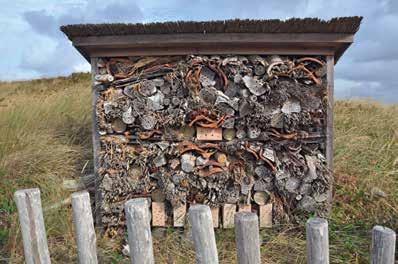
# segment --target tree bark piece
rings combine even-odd
[[[268,204],[259,206],[259,217],[260,227],[263,228],[263,227],[268,228],[272,227],[272,216],[273,204],[271,203]]]
[[[325,219],[319,218],[312,218],[307,221],[306,228],[307,252],[307,264],[329,264],[329,252],[328,229],[328,223]]]
[[[98,263],[97,259],[96,246],[96,236],[94,228],[92,213],[91,209],[89,193],[86,191],[82,191],[71,194],[71,198],[73,213],[74,223],[78,254],[79,258],[79,263],[90,264]]]
[[[234,225],[234,216],[236,212],[236,204],[224,204],[222,208],[222,212],[223,228],[232,228]]]
[[[209,206],[197,204],[193,205],[189,208],[189,220],[192,226],[192,235],[194,243],[196,254],[196,264],[218,264],[218,256],[213,225],[211,211]]]
[[[153,264],[154,262],[152,239],[150,221],[150,217],[149,204],[148,199],[144,198],[138,198],[127,201],[125,205],[125,210],[128,233],[128,237],[130,252],[131,263]]]
[[[235,224],[235,230],[237,250],[238,264],[261,264],[260,251],[259,226],[258,221],[258,217],[255,213],[247,212],[239,212],[235,214],[234,222]]]
[[[373,227],[372,232],[371,260],[370,263],[373,264],[393,264],[395,260],[395,254],[396,234],[393,230],[385,227],[377,225]]]
[[[159,202],[152,202],[152,226],[157,227],[162,227],[166,226],[166,220],[167,218],[165,208],[165,203]]]
[[[43,264],[51,263],[48,247],[41,202],[40,191],[37,187],[33,189],[29,189],[19,190],[15,192],[14,197],[17,207],[21,229],[25,256],[25,262],[28,264],[34,264],[38,263]]]

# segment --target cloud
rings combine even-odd
[[[0,21],[7,23],[0,31],[9,41],[0,43],[0,50],[5,57],[0,64],[0,78],[24,78],[64,75],[82,69],[89,69],[88,64],[59,30],[59,26],[64,24],[85,23],[141,22],[175,20],[209,20],[235,18],[279,18],[284,19],[294,17],[320,17],[326,19],[336,16],[364,15],[364,19],[359,32],[355,35],[355,42],[347,51],[336,66],[336,94],[338,98],[370,96],[378,100],[398,102],[397,88],[398,76],[395,72],[398,66],[398,32],[396,28],[398,21],[398,0],[368,0],[365,5],[362,0],[290,0],[286,1],[238,0],[202,0],[198,1],[172,0],[167,1],[147,0],[124,1],[118,0],[99,1],[95,0],[59,0],[56,4],[47,0],[38,0],[37,4],[24,5],[17,0],[15,4],[11,4],[6,9],[6,17],[0,18]],[[15,28],[21,28],[18,32],[23,38],[15,35]]]

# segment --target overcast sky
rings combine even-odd
[[[267,19],[272,18],[285,19],[293,17],[319,17],[325,19],[337,16],[347,16],[360,15],[364,17],[361,27],[355,38],[355,42],[346,52],[336,65],[335,94],[337,98],[368,97],[387,103],[398,102],[398,0],[291,0],[284,1],[280,0],[271,1],[259,0],[198,0],[194,1],[178,0],[139,0],[131,1],[109,0],[105,1],[85,0],[0,0],[0,55],[0,80],[16,80],[67,75],[76,71],[89,71],[89,65],[59,30],[59,25],[79,23],[128,22],[146,22],[176,20],[211,20],[237,18],[248,18]]]

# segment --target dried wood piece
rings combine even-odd
[[[233,228],[234,226],[234,218],[236,211],[236,204],[224,204],[222,208],[222,214],[223,228]]]
[[[268,228],[272,227],[272,218],[273,204],[271,203],[268,204],[259,206],[259,217],[260,227],[263,228]]]
[[[165,209],[165,203],[159,202],[152,202],[152,208],[151,206],[152,214],[152,226],[157,227],[165,227],[166,225],[166,221],[167,217]]]

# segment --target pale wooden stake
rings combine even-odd
[[[96,236],[94,228],[92,213],[91,209],[89,193],[86,191],[82,191],[71,194],[71,198],[75,231],[77,245],[77,249],[79,258],[79,263],[86,264],[91,264],[98,263],[97,259],[96,246]]]
[[[329,264],[329,252],[328,229],[328,223],[325,219],[319,218],[312,218],[307,221],[306,228],[307,252],[307,264]]]
[[[209,206],[197,204],[193,205],[189,208],[189,220],[192,227],[192,235],[194,243],[196,255],[196,264],[214,264],[218,263],[218,256],[213,225],[211,211]]]
[[[130,252],[131,263],[134,264],[139,263],[146,264],[150,264],[154,263],[153,249],[151,232],[149,204],[148,199],[144,198],[136,198],[126,202],[125,207],[126,221],[128,233],[128,237]]]
[[[29,189],[19,190],[15,192],[14,197],[17,207],[19,218],[22,235],[25,258],[25,262],[28,264],[44,264],[51,263],[47,242],[46,234],[42,210],[40,191],[37,187],[33,189]]]
[[[241,264],[261,264],[260,251],[260,246],[258,217],[255,213],[247,212],[239,212],[235,214],[234,222],[235,224],[235,231],[237,251],[238,263]]]
[[[232,228],[234,225],[234,216],[236,212],[236,204],[224,204],[222,208],[222,214],[223,228]]]
[[[259,207],[259,219],[260,227],[263,228],[263,227],[268,228],[272,227],[272,214],[273,204],[271,203],[263,205],[261,205]]]
[[[157,227],[165,227],[166,225],[166,220],[167,218],[165,208],[165,203],[159,202],[152,202],[152,226]]]
[[[395,260],[395,254],[396,234],[393,230],[388,228],[377,225],[373,227],[372,232],[371,258],[370,263],[373,264],[393,264]]]

